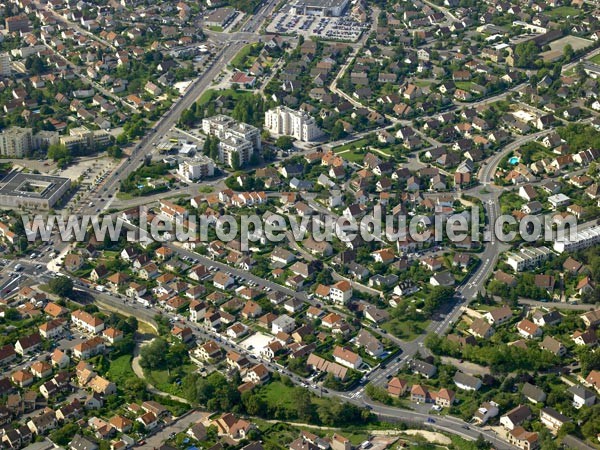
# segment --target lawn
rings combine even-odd
[[[599,64],[600,66],[600,54],[598,54],[588,60],[591,61],[592,63]]]
[[[555,19],[565,18],[568,16],[575,16],[579,15],[582,11],[577,8],[569,6],[561,6],[549,10],[544,13]]]
[[[242,70],[248,66],[247,62],[251,54],[254,47],[257,47],[261,44],[248,44],[243,47],[231,61],[231,66],[237,69]]]
[[[181,379],[186,375],[193,372],[197,369],[197,366],[190,364],[186,364],[173,370],[154,370],[156,371],[145,370],[144,373],[146,380],[159,390],[175,395],[180,396],[182,395],[182,390],[179,384]]]
[[[350,162],[352,162],[359,163],[363,161],[365,156],[366,152],[358,150],[346,150],[341,152],[337,152],[340,156]]]
[[[382,325],[382,328],[397,338],[409,341],[424,333],[430,321],[416,321],[406,320],[402,321],[398,319],[393,319]]]
[[[286,385],[279,381],[273,381],[263,388],[261,392],[264,396],[265,400],[270,404],[276,404],[290,409],[294,408],[295,403],[294,398],[294,394],[295,388]]]
[[[351,149],[360,148],[364,146],[368,145],[369,140],[364,138],[354,141],[348,143],[335,148],[334,147],[334,152],[337,153],[343,152],[343,151]]]
[[[455,84],[457,88],[470,92],[474,85],[474,83],[470,81],[456,81]]]
[[[108,378],[113,381],[118,385],[127,379],[136,376],[131,366],[132,355],[124,355],[110,362],[110,366],[107,373]]]
[[[235,101],[245,96],[252,96],[253,94],[252,92],[244,91],[237,91],[232,89],[220,90],[212,89],[208,89],[201,95],[197,102],[200,105],[204,105],[212,101],[216,97],[220,96],[220,95],[232,97]]]

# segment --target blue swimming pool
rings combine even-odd
[[[508,160],[509,164],[514,165],[518,163],[520,159],[519,157],[515,156],[513,156]]]

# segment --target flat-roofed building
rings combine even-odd
[[[515,272],[519,272],[539,266],[543,262],[550,258],[552,254],[551,250],[544,246],[540,247],[531,247],[523,248],[518,252],[509,252],[506,254],[507,258],[507,263]]]

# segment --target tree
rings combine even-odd
[[[143,368],[153,370],[164,368],[166,363],[166,360],[169,349],[167,341],[163,337],[158,337],[148,344],[142,347],[140,353],[140,364]]]
[[[288,136],[280,136],[276,141],[276,146],[282,149],[283,150],[288,150],[292,148],[293,146],[294,140],[292,137]]]
[[[331,139],[334,140],[339,140],[345,137],[346,135],[343,124],[339,121],[337,121],[334,125],[331,131]]]
[[[68,297],[72,294],[73,288],[73,283],[71,279],[65,276],[59,276],[54,278],[48,282],[48,287],[51,292],[61,297]]]
[[[232,169],[236,171],[240,169],[241,168],[240,157],[238,152],[233,152],[232,157],[231,165]]]
[[[70,153],[66,146],[62,144],[53,144],[48,147],[47,155],[48,159],[53,159],[51,160],[57,161],[62,159],[66,159],[70,157]]]

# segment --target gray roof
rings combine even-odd
[[[569,392],[577,396],[586,400],[595,397],[595,394],[591,391],[587,389],[580,385],[574,385],[569,388]]]
[[[541,402],[545,400],[546,396],[543,390],[532,384],[527,382],[523,386],[521,392],[523,396],[536,402]]]
[[[458,385],[459,384],[471,387],[473,389],[478,389],[481,384],[481,380],[479,378],[466,374],[462,372],[458,371],[454,377],[454,383]]]

